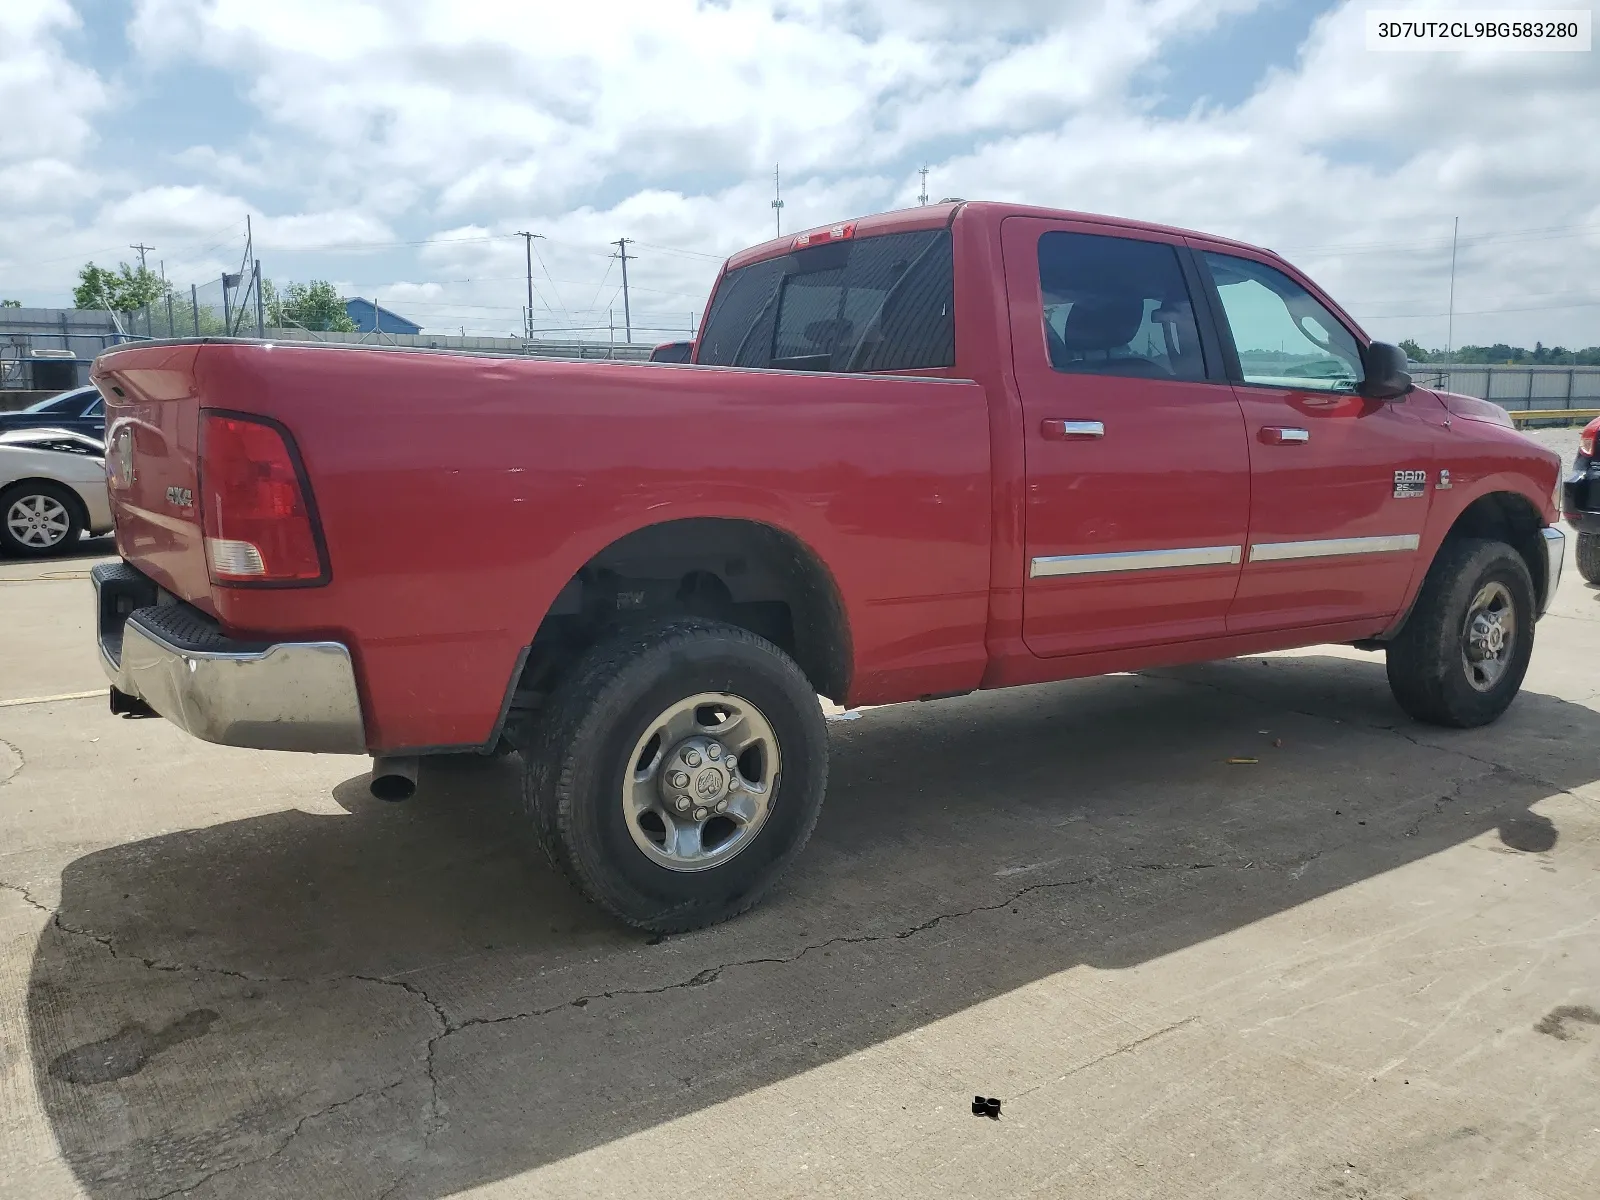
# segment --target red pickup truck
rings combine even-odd
[[[115,348],[93,368],[109,417],[107,466],[121,562],[96,567],[100,643],[115,711],[159,713],[201,738],[244,747],[373,754],[376,793],[409,795],[420,755],[516,749],[524,765],[530,826],[554,861],[599,905],[639,928],[677,932],[724,919],[750,906],[798,853],[819,815],[829,758],[819,694],[846,706],[881,704],[1331,642],[1385,650],[1394,697],[1416,719],[1461,727],[1494,720],[1515,697],[1562,563],[1557,457],[1517,433],[1496,405],[1413,386],[1397,348],[1373,341],[1317,286],[1272,252],[1179,229],[1017,205],[953,203],[864,218],[749,248],[724,264],[689,364],[566,362],[389,349],[199,340]]]

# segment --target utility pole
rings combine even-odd
[[[130,246],[130,248],[138,252],[140,259],[140,267],[142,273],[146,270],[146,253],[156,248],[142,243]]]
[[[1453,320],[1455,283],[1459,226],[1459,215],[1454,220],[1451,260],[1447,325],[1446,366],[1453,364]]]
[[[775,164],[774,171],[774,186],[775,194],[770,206],[775,211],[776,235],[781,237],[781,211],[784,207],[784,203],[781,197],[781,189],[779,169],[779,164]]]
[[[517,234],[525,239],[527,293],[526,326],[526,336],[531,340],[533,333],[533,295],[532,266],[533,256],[531,243],[534,238],[544,236],[519,230]]]
[[[929,169],[926,163],[919,171],[922,185],[921,190],[918,196],[919,205],[926,206],[929,202],[929,195],[927,189],[927,180]]]
[[[631,314],[627,268],[629,257],[625,246],[632,240],[623,237],[612,243],[619,247],[619,256],[622,266],[622,294],[624,302],[624,316],[625,340],[631,344]]]

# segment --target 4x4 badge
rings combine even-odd
[[[1393,497],[1399,499],[1421,497],[1425,495],[1427,484],[1427,472],[1422,470],[1396,470],[1394,474],[1394,486]]]

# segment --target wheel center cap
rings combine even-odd
[[[681,813],[686,811],[713,808],[728,796],[731,786],[729,755],[719,743],[709,737],[697,736],[688,738],[675,747],[667,757],[660,775],[660,787],[663,799],[670,810]]]

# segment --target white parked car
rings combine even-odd
[[[105,445],[94,437],[64,429],[22,429],[0,433],[0,550],[19,556],[41,556],[67,549],[76,543],[84,529],[95,535],[111,531],[112,525],[104,461]]]

